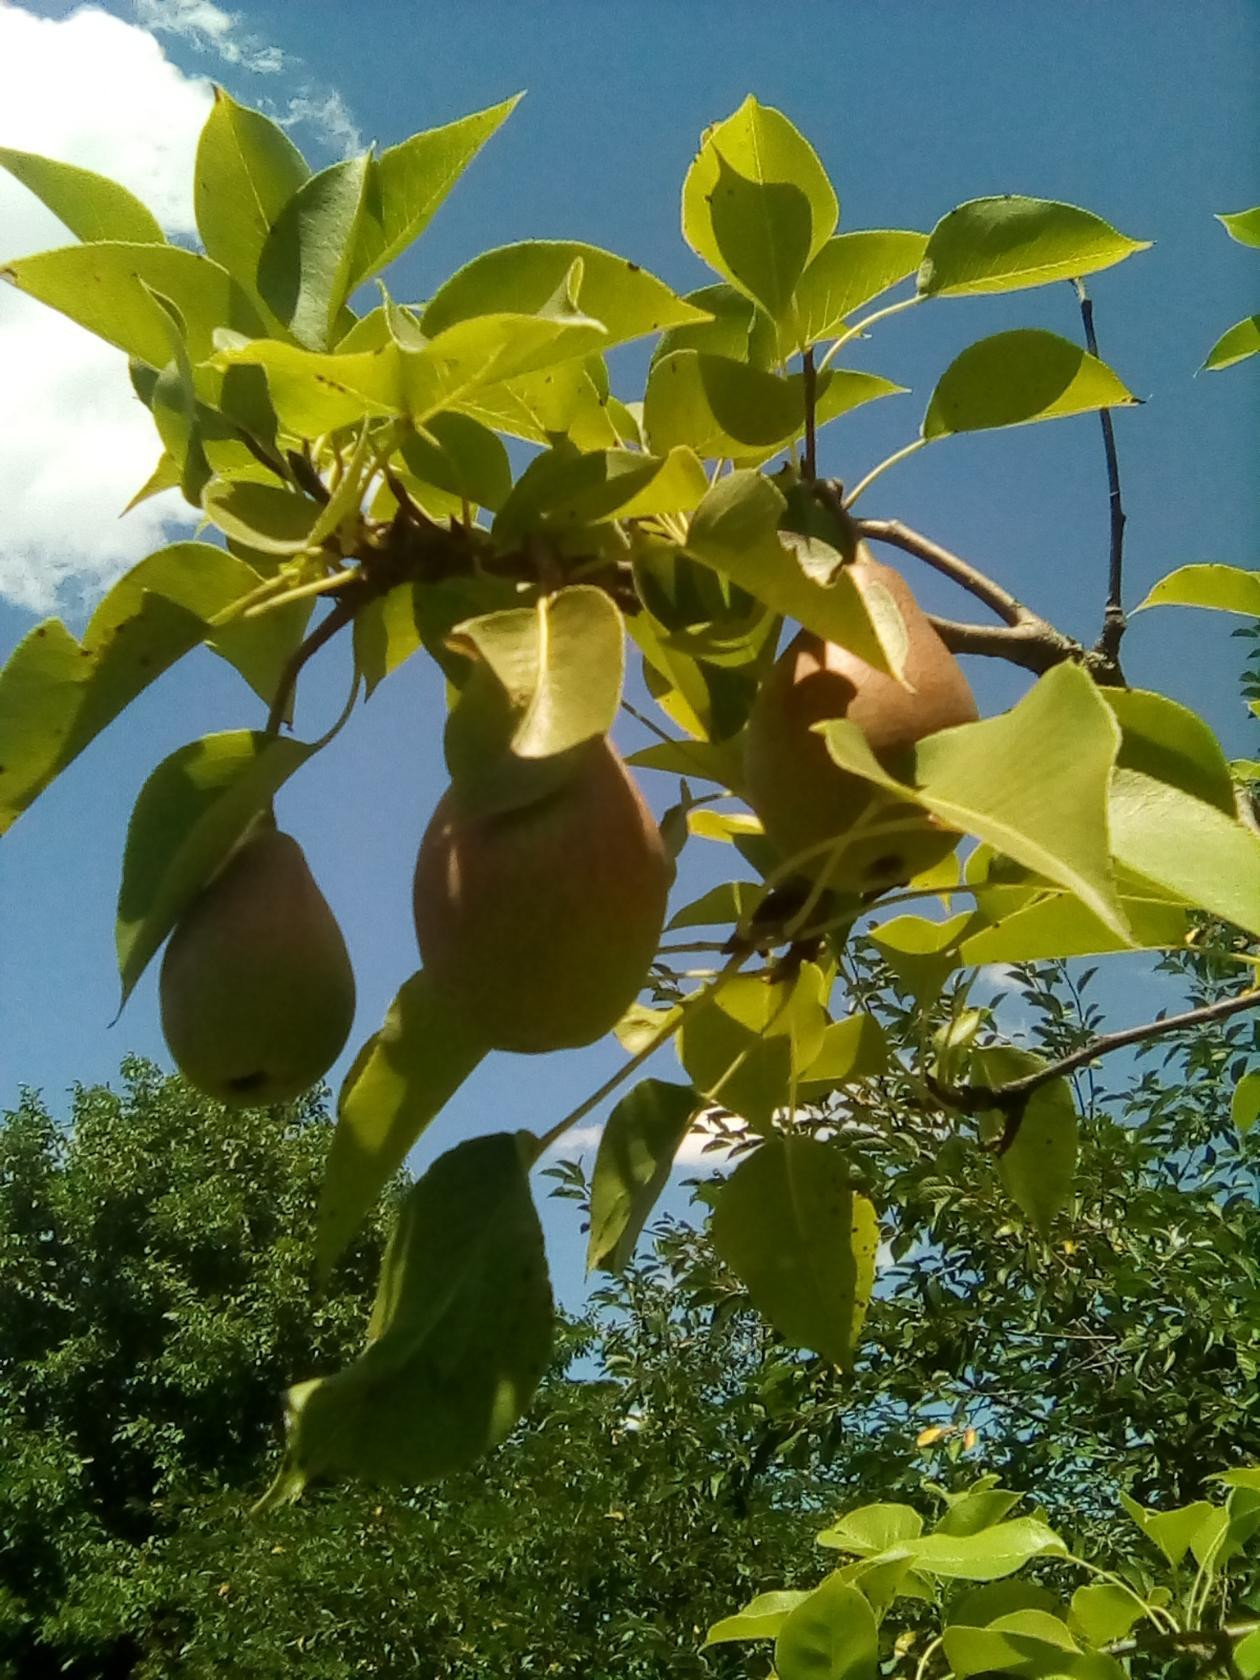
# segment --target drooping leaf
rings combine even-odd
[[[1157,582],[1134,611],[1141,611],[1157,605],[1175,605],[1206,608],[1260,617],[1260,572],[1222,564],[1190,564],[1177,569]]]
[[[838,335],[849,316],[891,286],[917,271],[927,243],[927,235],[905,230],[865,230],[833,236],[821,249],[802,275],[794,295],[794,329],[797,345],[802,349],[820,340]]]
[[[210,621],[262,581],[246,563],[210,545],[190,542],[171,545],[155,552],[116,583],[95,610],[80,644],[55,618],[32,629],[0,670],[0,834],[103,728],[166,669],[207,638],[262,694],[274,687],[279,649],[298,626],[292,617],[212,633]]]
[[[647,1078],[618,1103],[604,1125],[591,1181],[590,1230],[587,1259],[588,1270],[622,1271],[629,1262],[644,1225],[667,1181],[678,1149],[687,1134],[699,1102],[692,1087]]]
[[[587,585],[573,585],[541,598],[536,606],[489,614],[460,624],[456,633],[481,657],[505,689],[517,721],[510,745],[519,758],[549,758],[609,730],[619,707],[624,671],[624,637],[620,613],[605,592]]]
[[[214,352],[213,334],[220,326],[253,338],[266,330],[251,299],[223,268],[208,258],[174,245],[100,241],[50,251],[10,262],[0,269],[0,276],[155,370],[163,368],[171,355],[166,319],[152,292],[171,301],[184,322],[189,355],[196,364]]]
[[[905,1541],[917,1539],[922,1534],[923,1518],[914,1508],[904,1504],[880,1502],[843,1513],[816,1536],[816,1543],[824,1547],[864,1557],[875,1555],[897,1547]]]
[[[1231,1120],[1239,1136],[1245,1136],[1260,1118],[1260,1072],[1252,1071],[1243,1075],[1235,1088],[1231,1103]]]
[[[778,529],[787,507],[779,488],[756,471],[742,470],[721,477],[696,509],[689,526],[686,553],[709,566],[770,607],[829,640],[846,646],[878,669],[889,670],[886,643],[872,615],[871,599],[857,588],[838,554],[824,582],[809,573],[801,559],[810,559],[809,539],[800,539],[790,547]]]
[[[839,211],[835,193],[813,149],[780,111],[761,105],[750,95],[733,115],[708,130],[684,181],[682,219],[684,237],[704,260],[774,317],[786,307],[801,273],[834,232]]]
[[[998,1171],[1008,1195],[1032,1223],[1043,1240],[1048,1240],[1056,1218],[1071,1201],[1078,1150],[1078,1118],[1070,1084],[1064,1077],[1039,1087],[1029,1098],[1013,1141],[998,1159]],[[1000,1086],[1041,1069],[1045,1059],[1011,1045],[983,1049],[973,1057],[972,1077],[990,1086]]]
[[[390,1006],[381,1029],[364,1043],[341,1087],[336,1128],[321,1189],[316,1235],[317,1267],[325,1277],[420,1135],[486,1054],[464,1014],[454,1008],[422,970],[405,983]]]
[[[1112,879],[1108,840],[1108,787],[1121,733],[1114,716],[1086,673],[1065,663],[1046,673],[1009,713],[924,738],[914,754],[914,785],[889,777],[875,761],[860,730],[845,720],[831,722],[821,731],[836,762],[904,797],[915,800],[951,826],[973,834],[1040,875],[1069,889],[1126,944],[1129,938]]]
[[[774,1137],[742,1162],[724,1185],[712,1221],[712,1236],[719,1255],[744,1283],[755,1306],[792,1346],[809,1348],[842,1368],[850,1367],[873,1284],[879,1225],[872,1204],[852,1187],[848,1163],[837,1147],[804,1137]]]
[[[286,204],[310,176],[309,166],[283,129],[262,113],[241,105],[216,84],[213,105],[199,138],[194,175],[194,203],[198,230],[207,255],[222,266],[259,303],[264,302],[258,288],[259,260],[268,238]]]
[[[1113,776],[1109,808],[1112,846],[1116,859],[1130,870],[1193,907],[1201,908],[1260,935],[1260,836],[1236,818],[1174,786],[1133,769],[1118,769]]]
[[[289,1433],[284,1464],[263,1506],[295,1498],[315,1475],[340,1472],[374,1482],[409,1483],[442,1477],[468,1465],[504,1438],[527,1406],[549,1358],[553,1329],[552,1303],[540,1226],[527,1181],[534,1139],[500,1132],[465,1141],[439,1158],[409,1192],[385,1257],[367,1345],[357,1360],[333,1376],[301,1384],[289,1391]]]
[[[78,239],[89,242],[103,240],[165,244],[163,229],[148,208],[121,184],[87,169],[33,153],[0,146],[0,165],[31,191]]]
[[[311,744],[240,729],[192,741],[163,760],[149,776],[137,800],[128,829],[118,903],[116,939],[123,1005],[155,952],[194,897],[201,891],[255,816],[315,750]]]
[[[690,1079],[709,1099],[746,1118],[755,1129],[767,1130],[775,1113],[789,1105],[792,1080],[818,1056],[827,1022],[823,1005],[823,976],[814,964],[804,964],[795,979],[770,983],[758,976],[736,976],[686,1011],[678,1041],[678,1055]]]
[[[948,213],[932,230],[919,272],[918,290],[925,295],[956,296],[1005,291],[1075,278],[1105,269],[1150,246],[1150,242],[1129,239],[1099,217],[1078,207],[1058,202],[1011,195],[973,200]]]
[[[1189,926],[1185,907],[1149,890],[1143,897],[1121,888],[1118,901],[1127,931],[1123,937],[1079,900],[1067,892],[1049,892],[1008,912],[990,911],[988,894],[982,897],[983,911],[974,918],[973,931],[962,938],[958,948],[963,965],[1018,962],[1106,953],[1133,948],[1154,948],[1180,945]]]
[[[414,135],[370,160],[353,256],[350,289],[383,270],[422,233],[451,189],[482,147],[517,106],[520,94],[499,104],[440,127]]]
[[[367,185],[369,160],[367,155],[340,161],[304,180],[275,217],[266,235],[257,259],[256,280],[260,295],[279,320],[288,326],[301,344],[312,350],[326,351],[336,339],[335,329],[355,281],[354,262]]]
[[[1190,1549],[1195,1537],[1216,1514],[1218,1509],[1203,1499],[1171,1511],[1155,1511],[1144,1508],[1122,1491],[1119,1495],[1120,1504],[1145,1537],[1158,1547],[1173,1568],[1177,1567]]]
[[[1255,314],[1236,323],[1219,338],[1209,351],[1203,365],[1205,371],[1214,371],[1224,369],[1260,353],[1260,314]]]
[[[1068,340],[1040,329],[1019,329],[980,340],[960,353],[942,375],[932,395],[922,426],[922,436],[929,441],[959,433],[1032,423],[1112,407],[1133,406],[1137,401],[1109,366]]]
[[[825,1581],[786,1617],[775,1644],[775,1670],[778,1680],[876,1680],[878,1673],[878,1631],[874,1613],[868,1600],[856,1587],[833,1578]]]
[[[576,298],[581,310],[604,326],[607,347],[687,322],[705,320],[705,312],[681,300],[665,284],[633,262],[577,241],[539,241],[504,246],[482,254],[451,277],[429,302],[420,321],[424,332],[432,337],[469,318],[512,311],[527,312],[539,310],[553,297],[577,261],[581,266]]]
[[[776,1638],[791,1611],[812,1595],[805,1591],[774,1591],[757,1595],[744,1609],[715,1623],[709,1628],[704,1647],[719,1643]]]

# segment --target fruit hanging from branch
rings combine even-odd
[[[872,784],[836,765],[813,724],[844,717],[860,727],[877,759],[889,770],[924,735],[977,720],[975,699],[960,666],[917,603],[904,577],[860,547],[851,569],[859,589],[877,583],[893,597],[906,627],[904,682],[871,666],[854,652],[804,630],[790,643],[762,688],[748,720],[744,769],[749,800],[784,860],[812,851],[800,870],[836,890],[863,894],[893,887],[943,859],[960,838],[918,807],[892,800]],[[826,843],[853,836],[838,855]]]
[[[244,839],[182,917],[170,938],[160,974],[161,1025],[169,1048],[183,1075],[208,1095],[233,1105],[258,1105],[294,1099],[325,1075],[347,1040],[355,1013],[355,982],[344,938],[295,838],[272,827],[260,825]]]
[[[611,742],[599,736],[565,754],[562,778],[547,774],[538,795],[504,809],[482,809],[468,789],[454,784],[440,800],[419,849],[413,901],[418,941],[426,970],[476,1025],[491,1048],[538,1053],[588,1044],[610,1030],[640,990],[659,941],[672,869],[655,821]]]

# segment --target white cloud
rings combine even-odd
[[[133,10],[137,22],[145,29],[185,39],[198,51],[214,53],[225,63],[259,74],[275,74],[286,68],[286,56],[279,47],[267,44],[241,28],[241,14],[227,11],[210,0],[133,0]]]
[[[362,150],[361,134],[343,97],[334,89],[318,95],[307,89],[288,99],[286,113],[275,118],[285,129],[306,123],[316,130],[331,149],[346,157]]]
[[[36,611],[77,608],[160,542],[173,522],[185,523],[190,512],[173,493],[155,499],[121,520],[118,514],[153,468],[161,448],[148,415],[132,394],[124,356],[66,319],[8,287],[0,287],[0,507],[0,595]],[[0,143],[80,164],[121,181],[151,207],[170,233],[187,235],[194,226],[191,186],[196,141],[211,99],[209,83],[188,79],[169,63],[152,35],[98,9],[82,9],[62,21],[38,18],[16,6],[0,7]],[[24,187],[0,172],[0,260],[70,243],[68,232]]]

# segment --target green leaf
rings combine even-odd
[[[298,491],[278,485],[251,481],[229,481],[213,478],[203,491],[202,502],[206,514],[224,534],[261,553],[290,556],[312,545],[312,534],[321,511],[319,504]]]
[[[918,290],[925,295],[957,296],[1006,291],[1076,278],[1111,267],[1134,253],[1150,247],[1150,242],[1131,240],[1102,219],[1073,205],[1020,196],[1002,196],[969,201],[944,216],[931,233],[919,272]]]
[[[581,267],[576,299],[582,311],[603,325],[608,347],[670,327],[705,319],[705,312],[681,300],[665,284],[634,263],[593,246],[574,241],[528,241],[484,252],[446,281],[426,307],[421,322],[423,331],[431,337],[468,318],[512,311],[528,312],[541,310],[563,284],[576,261]]]
[[[1076,1680],[1124,1680],[1126,1670],[1107,1653],[1080,1651],[1060,1617],[1037,1610],[1024,1610],[997,1619],[986,1628],[950,1627],[944,1633],[946,1655],[959,1680],[968,1680],[971,1675],[1002,1673],[1017,1676],[1022,1680],[1057,1680],[1063,1676]]]
[[[354,284],[354,261],[367,185],[369,158],[365,156],[340,161],[303,181],[278,213],[265,238],[257,261],[257,289],[268,306],[305,347],[325,351],[335,339],[335,327]]]
[[[662,451],[682,444],[709,458],[765,456],[803,433],[805,397],[802,375],[780,376],[725,357],[692,350],[678,350],[653,361],[644,399],[644,425],[653,448]],[[869,402],[905,389],[878,376],[850,370],[828,370],[818,377],[817,425]]]
[[[514,109],[521,94],[499,104],[429,131],[418,133],[370,161],[352,265],[351,289],[386,268],[422,233],[464,170]]]
[[[756,1129],[767,1130],[775,1112],[788,1105],[791,1079],[816,1058],[822,1043],[826,1019],[823,1007],[824,978],[815,964],[803,964],[795,979],[771,983],[759,976],[733,976],[712,994],[699,1000],[686,1011],[678,1041],[678,1055],[691,1080],[706,1096],[748,1119]]]
[[[876,762],[859,728],[841,719],[821,730],[835,761],[900,796],[917,801],[952,827],[973,834],[1038,874],[1072,891],[1126,946],[1130,942],[1112,879],[1108,843],[1108,783],[1121,736],[1114,715],[1086,673],[1065,663],[1046,673],[1009,713],[926,737],[915,751],[914,785],[889,777]]]
[[[1206,608],[1260,617],[1260,572],[1221,564],[1191,564],[1179,568],[1158,581],[1134,611],[1141,611],[1157,605],[1175,605]]]
[[[160,224],[144,204],[119,183],[81,167],[12,148],[0,147],[0,165],[31,191],[80,241],[118,241],[165,244],[165,237]]]
[[[1255,1629],[1238,1642],[1233,1651],[1233,1664],[1242,1680],[1254,1680],[1255,1675],[1260,1674],[1260,1629]]]
[[[757,1595],[744,1609],[713,1624],[709,1629],[704,1647],[725,1642],[776,1638],[790,1612],[812,1595],[804,1591],[774,1591]]]
[[[798,346],[803,349],[822,339],[839,335],[847,317],[889,288],[916,271],[928,241],[926,234],[901,230],[866,230],[837,235],[827,241],[806,269],[797,286],[794,298],[794,330]]]
[[[262,251],[284,207],[310,176],[309,166],[282,128],[260,112],[238,104],[219,85],[214,87],[214,103],[199,138],[194,176],[196,222],[207,255],[224,268],[259,302],[258,271]]]
[[[149,776],[137,800],[128,829],[118,903],[116,941],[122,989],[121,1007],[178,918],[210,879],[255,816],[269,803],[278,789],[315,751],[313,744],[242,730],[213,735],[189,743],[164,759]]]
[[[1239,321],[1224,333],[1211,348],[1203,364],[1203,369],[1209,371],[1221,370],[1260,353],[1260,313]]]
[[[829,1023],[825,1030],[818,1055],[802,1069],[799,1093],[802,1101],[811,1101],[851,1081],[876,1076],[888,1070],[890,1052],[886,1036],[878,1021],[866,1011],[858,1011],[847,1018]]]
[[[503,548],[520,539],[531,529],[548,528],[563,530],[618,518],[633,518],[690,511],[705,496],[708,481],[702,464],[689,449],[677,446],[662,456],[627,450],[576,452],[569,443],[536,457],[518,479],[494,523],[494,535]]]
[[[833,1579],[827,1580],[788,1615],[776,1640],[774,1661],[777,1680],[876,1680],[878,1673],[878,1631],[872,1606],[856,1587]]]
[[[661,336],[653,352],[652,363],[678,350],[688,349],[728,358],[758,368],[767,369],[780,360],[774,323],[744,294],[723,281],[688,293],[683,300],[697,309],[707,311],[712,318],[669,328]]]
[[[751,915],[760,901],[765,897],[766,889],[763,884],[734,881],[719,884],[694,901],[679,909],[667,923],[667,930],[671,931],[693,927],[736,923]]]
[[[1071,1624],[1091,1645],[1102,1646],[1126,1637],[1132,1628],[1144,1615],[1143,1603],[1135,1593],[1116,1584],[1101,1582],[1080,1587],[1074,1592],[1071,1602]]]
[[[1118,769],[1138,771],[1201,799],[1232,819],[1236,814],[1236,798],[1229,764],[1214,733],[1206,723],[1187,708],[1157,692],[1110,688],[1101,691],[1121,723],[1122,737],[1116,763]]]
[[[528,1404],[550,1356],[554,1320],[541,1229],[530,1193],[523,1137],[502,1132],[465,1141],[438,1159],[409,1192],[385,1257],[367,1346],[357,1360],[333,1376],[301,1384],[289,1391],[290,1429],[284,1465],[263,1505],[295,1498],[313,1476],[338,1472],[377,1482],[408,1483],[445,1476],[472,1463],[506,1436]]]
[[[1070,416],[1099,409],[1135,405],[1137,400],[1108,366],[1068,340],[1040,329],[1020,329],[991,336],[968,347],[947,368],[933,392],[921,429],[925,441],[970,431],[1007,427]]]
[[[712,1236],[719,1255],[744,1283],[755,1306],[792,1346],[808,1348],[842,1368],[850,1368],[872,1288],[879,1235],[876,1213],[868,1200],[852,1188],[848,1163],[838,1147],[802,1137],[774,1137],[742,1162],[723,1186],[712,1221]]]
[[[844,1513],[816,1536],[816,1542],[821,1546],[865,1557],[879,1554],[900,1546],[904,1541],[917,1539],[922,1534],[923,1518],[913,1507],[896,1503],[876,1503]]]
[[[915,1568],[938,1576],[981,1581],[997,1580],[1015,1572],[1037,1556],[1066,1555],[1067,1549],[1061,1539],[1044,1524],[1034,1518],[1017,1518],[967,1535],[933,1534],[917,1540],[911,1548]]]
[[[479,655],[503,686],[517,719],[510,746],[519,758],[548,758],[608,731],[618,713],[624,672],[624,636],[620,611],[601,589],[577,584],[540,598],[535,607],[511,609],[466,621],[457,627],[457,636]]]
[[[1222,224],[1233,239],[1242,244],[1253,247],[1260,247],[1260,206],[1240,212],[1220,214],[1216,217]]]
[[[1076,898],[1064,892],[1048,892],[1031,903],[993,917],[989,909],[989,895],[983,895],[973,926],[978,929],[962,939],[957,950],[961,961],[966,966],[1029,961],[1112,952],[1135,948],[1180,946],[1189,926],[1186,908],[1149,890],[1144,897],[1122,889],[1117,900],[1127,930],[1123,937]]]
[[[37,796],[140,692],[185,654],[207,638],[268,699],[277,674],[277,653],[294,631],[295,619],[236,626],[211,636],[210,620],[257,586],[261,580],[247,564],[211,545],[191,542],[161,548],[120,579],[97,606],[80,644],[58,620],[48,620],[28,633],[0,672],[0,834]]]
[[[1014,1140],[998,1159],[998,1171],[1007,1193],[1034,1226],[1043,1240],[1048,1240],[1056,1217],[1071,1202],[1078,1149],[1078,1118],[1070,1084],[1066,1078],[1059,1078],[1031,1093]],[[990,1086],[999,1086],[1042,1069],[1046,1064],[1042,1057],[1009,1045],[978,1051],[971,1065],[974,1078]]]
[[[806,264],[816,256],[835,229],[839,211],[835,193],[813,149],[780,111],[761,105],[750,95],[732,116],[709,129],[684,181],[682,215],[683,235],[699,256],[774,317],[784,311]]]
[[[895,973],[924,1007],[939,994],[947,976],[962,965],[956,943],[969,918],[965,913],[942,922],[911,915],[898,916],[871,929],[869,935]]]
[[[989,1485],[996,1479],[991,1476],[983,1479],[971,1488],[959,1493],[944,1493],[948,1509],[933,1531],[938,1534],[971,1535],[1001,1522],[1021,1499],[1020,1494]]]
[[[1145,1537],[1158,1547],[1173,1568],[1178,1567],[1204,1524],[1216,1515],[1218,1509],[1207,1501],[1200,1500],[1172,1511],[1162,1512],[1145,1509],[1123,1491],[1119,1493],[1120,1504]]]
[[[1183,790],[1134,770],[1118,769],[1113,776],[1110,803],[1112,846],[1117,862],[1189,905],[1201,908],[1260,936],[1260,838],[1246,825]]]
[[[1245,1136],[1260,1117],[1260,1071],[1251,1071],[1243,1075],[1234,1090],[1231,1103],[1231,1120],[1239,1136]]]
[[[1026,1579],[1007,1579],[968,1589],[949,1604],[945,1619],[947,1624],[982,1627],[997,1619],[1021,1610],[1038,1609],[1053,1613],[1059,1604],[1055,1595],[1047,1589]]]
[[[778,528],[788,506],[778,487],[756,471],[740,470],[721,477],[698,506],[690,522],[685,552],[721,574],[781,615],[797,619],[805,628],[849,648],[878,669],[889,670],[885,639],[871,612],[880,606],[859,590],[837,552],[828,551],[834,558],[822,581],[807,567],[821,547],[805,537],[786,540]]]
[[[0,269],[1,277],[151,367],[160,370],[171,357],[167,319],[153,292],[172,302],[183,320],[189,356],[196,363],[207,359],[214,350],[213,334],[220,326],[253,338],[266,330],[251,299],[221,266],[207,258],[176,246],[102,241],[58,249],[14,261]]]
[[[652,769],[675,775],[710,781],[735,790],[742,780],[742,752],[738,746],[726,741],[719,742],[675,740],[652,745],[628,756],[627,763],[634,767]]]
[[[364,1043],[344,1081],[339,1098],[337,1124],[322,1185],[316,1232],[317,1269],[324,1278],[424,1130],[486,1054],[468,1023],[421,970],[403,985],[390,1007],[380,1030]]]
[[[612,1111],[602,1132],[591,1183],[590,1228],[587,1261],[588,1270],[622,1271],[629,1264],[642,1229],[670,1175],[675,1156],[689,1130],[698,1105],[697,1093],[690,1087],[649,1078],[636,1086]]]
[[[422,433],[407,436],[399,451],[409,470],[420,479],[475,506],[497,510],[507,498],[512,486],[512,472],[506,449],[494,432],[466,414],[451,412],[431,416]]]

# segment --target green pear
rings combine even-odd
[[[245,838],[180,919],[167,946],[160,977],[161,1020],[166,1042],[182,1074],[203,1092],[228,1104],[257,1106],[296,1098],[317,1082],[333,1063],[348,1037],[355,1010],[355,982],[343,936],[296,839],[273,828],[259,828]]]
[[[825,879],[834,890],[866,895],[902,883],[946,857],[960,837],[917,806],[895,800],[865,780],[838,767],[812,724],[841,717],[858,724],[878,761],[894,772],[900,756],[927,734],[977,719],[975,699],[960,666],[929,621],[902,576],[860,547],[851,569],[859,587],[876,580],[894,597],[907,629],[906,686],[850,651],[806,631],[798,635],[779,659],[753,705],[745,738],[745,774],[748,799],[773,844],[786,860],[812,847],[820,850],[801,865],[801,873]],[[882,824],[905,821],[901,831],[856,836],[837,859],[824,846],[848,833],[861,817]]]
[[[416,932],[425,968],[465,1014],[490,1048],[535,1053],[588,1044],[612,1028],[640,990],[660,939],[672,870],[656,823],[614,747],[604,736],[577,747],[564,779],[545,782],[540,796],[508,809],[490,809],[455,785],[441,798],[418,851],[414,890]]]

